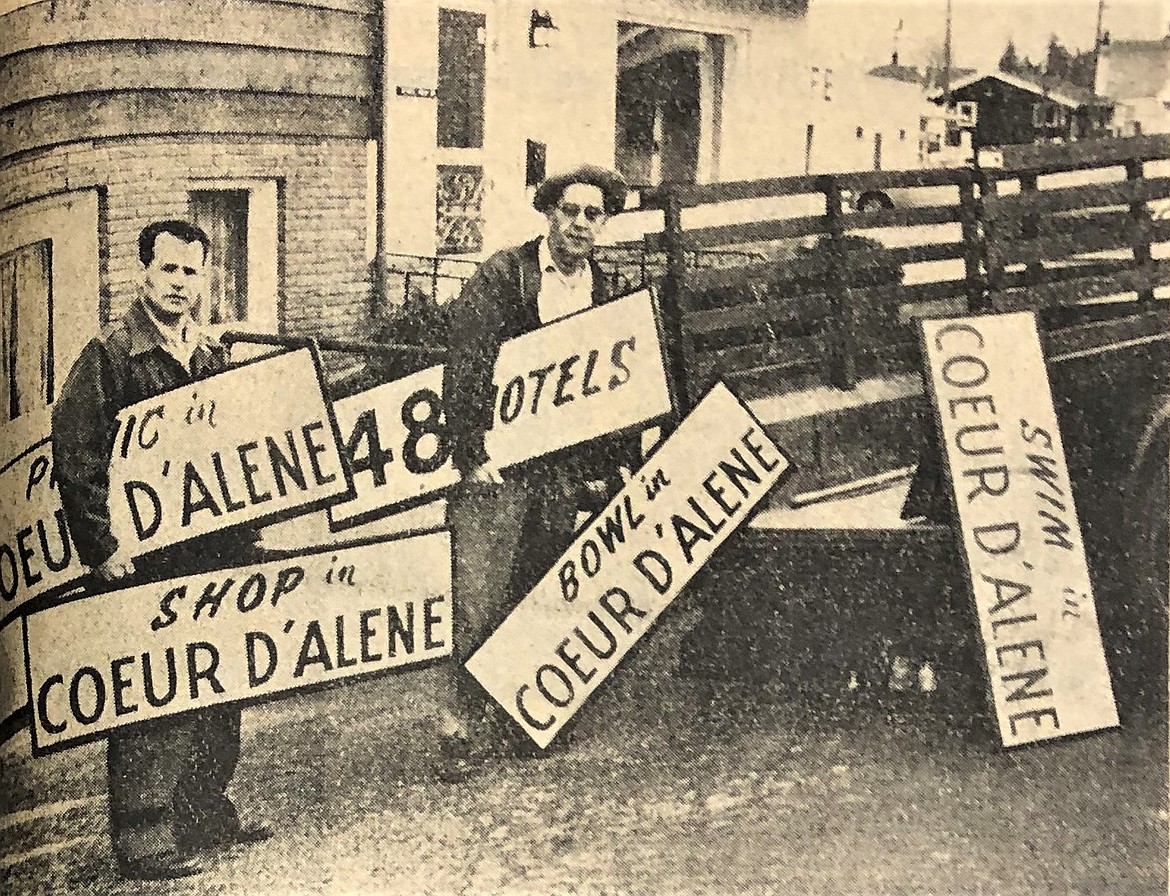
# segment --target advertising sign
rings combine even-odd
[[[81,576],[85,570],[78,560],[69,533],[54,473],[51,441],[45,436],[0,468],[0,518],[4,522],[0,535],[0,624],[8,620],[27,602],[38,595],[67,585]]]
[[[325,551],[87,596],[32,613],[23,619],[35,752],[41,753],[88,740],[113,729],[213,705],[253,700],[394,669],[451,654],[451,550],[449,533],[439,531],[405,538]]]
[[[352,483],[342,455],[331,406],[323,393],[317,359],[307,348],[254,361],[126,408],[120,413],[110,469],[110,510],[112,527],[122,549],[134,556],[244,523],[259,523],[324,506],[352,494]],[[272,400],[272,396],[295,396],[295,400]]]
[[[503,344],[496,367],[493,424],[486,437],[486,448],[495,465],[502,468],[610,433],[656,420],[672,412],[672,403],[653,299],[648,291],[642,291],[556,322]],[[353,467],[356,497],[329,508],[331,525],[341,529],[442,491],[459,481],[445,432],[441,365],[336,402],[336,412]]]
[[[723,384],[712,389],[599,517],[587,526],[553,568],[468,661],[468,670],[538,744],[546,747],[723,542],[747,518],[754,507],[790,470],[790,462],[763,432],[759,423]]]
[[[1034,315],[1018,313],[949,320],[928,320],[921,323],[929,386],[942,438],[1001,737],[1007,747],[1116,726],[1118,718],[1100,633],[1073,493]]]

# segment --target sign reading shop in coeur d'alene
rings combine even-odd
[[[723,542],[748,517],[751,510],[790,470],[790,462],[763,432],[760,424],[723,384],[710,391],[600,516],[587,526],[553,568],[468,661],[467,668],[539,746],[546,747]]]
[[[331,407],[323,392],[317,357],[307,348],[256,360],[128,407],[118,415],[118,429],[111,458],[109,499],[112,527],[122,549],[132,557],[243,523],[256,524],[327,505],[352,493],[352,483],[345,463]]]
[[[641,291],[548,325],[502,344],[494,375],[495,391],[493,423],[484,440],[491,459],[501,468],[629,427],[647,424],[672,413],[672,402],[654,303],[649,291]],[[407,377],[336,402],[335,409],[353,469],[356,497],[328,508],[332,527],[344,528],[442,491],[460,480],[443,427],[442,367],[437,365]]]
[[[1007,747],[1116,726],[1118,722],[1070,480],[1034,315],[1017,313],[950,320],[928,320],[921,323],[930,390],[943,441],[1002,741]]]
[[[449,532],[439,531],[410,537],[324,551],[86,596],[34,612],[24,619],[35,752],[40,753],[86,741],[113,729],[208,706],[265,698],[421,663],[451,654],[451,549]]]

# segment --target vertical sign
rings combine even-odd
[[[790,462],[770,440],[750,413],[721,382],[713,388],[599,517],[582,532],[554,567],[468,661],[467,668],[540,747],[547,746],[731,533],[748,518],[753,508],[790,470]]]
[[[1013,746],[1116,726],[1118,722],[1070,480],[1034,315],[1014,314],[921,322],[925,356],[929,367],[928,381],[941,434],[983,643],[992,694],[1003,745]]]

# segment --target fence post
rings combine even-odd
[[[1039,237],[1040,214],[1036,211],[1027,211],[1021,215],[1021,226],[1020,239],[1025,240],[1033,240]],[[1020,175],[1019,180],[1021,197],[1038,192],[1038,175],[1033,172]],[[1026,268],[1025,282],[1030,285],[1034,284],[1040,281],[1044,269],[1041,261],[1027,263]]]
[[[982,311],[994,311],[996,296],[1002,291],[1004,270],[1003,256],[999,249],[999,241],[1002,235],[998,212],[994,210],[994,201],[998,195],[998,182],[993,174],[989,176],[982,172],[980,178],[981,206],[983,213],[983,236],[982,247],[985,253],[986,277],[986,292],[983,298]],[[993,200],[993,212],[988,214],[987,199]]]
[[[825,193],[826,207],[826,221],[829,238],[826,291],[829,298],[832,317],[832,335],[831,366],[829,372],[829,382],[839,389],[848,390],[855,388],[857,380],[856,357],[856,315],[846,277],[844,257],[844,225],[842,211],[842,193],[839,181],[832,174],[821,178],[821,190]]]
[[[660,305],[667,342],[666,353],[678,407],[679,420],[691,409],[691,403],[688,391],[686,360],[688,353],[685,345],[682,324],[682,293],[685,287],[686,267],[685,243],[682,231],[682,202],[676,191],[668,186],[665,193],[663,208],[664,214],[664,246],[666,257],[666,270],[660,297]]]
[[[977,314],[989,310],[990,304],[987,299],[985,282],[981,266],[984,249],[982,242],[983,236],[981,229],[981,205],[975,194],[976,178],[972,172],[965,172],[959,181],[960,207],[960,220],[964,250],[965,277],[967,288],[967,310],[969,314]]]
[[[1135,266],[1135,273],[1152,274],[1151,233],[1146,224],[1149,218],[1146,201],[1136,197],[1130,205],[1130,213],[1132,232],[1132,243]],[[1143,161],[1139,158],[1126,160],[1125,165],[1127,179],[1137,190],[1143,178]],[[1138,301],[1144,303],[1152,303],[1154,299],[1154,290],[1151,282],[1150,288],[1138,290]]]

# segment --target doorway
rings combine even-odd
[[[721,125],[725,49],[725,38],[721,35],[623,22],[618,25],[618,74],[616,90],[616,136],[615,155],[619,171],[634,185],[705,182],[716,179]]]

